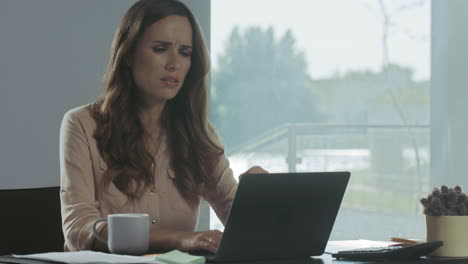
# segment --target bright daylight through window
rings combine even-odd
[[[430,0],[424,0],[269,0],[212,0],[211,19],[212,82],[210,116],[223,139],[235,175],[239,175],[253,165],[259,165],[272,172],[299,171],[325,171],[348,170],[353,174],[330,239],[356,239],[364,237],[371,239],[387,239],[391,236],[424,237],[424,226],[419,199],[429,191],[429,128],[430,34]],[[223,228],[212,212],[211,228]]]

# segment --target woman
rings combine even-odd
[[[214,209],[221,221],[225,224],[236,189],[236,182],[214,130],[207,120],[207,86],[206,79],[209,68],[207,51],[197,22],[186,6],[176,0],[141,0],[132,6],[125,15],[114,37],[109,64],[105,76],[104,93],[96,102],[70,110],[62,121],[60,144],[62,217],[65,240],[65,250],[106,250],[106,246],[94,238],[91,232],[93,221],[112,213],[148,213],[151,219],[150,248],[153,252],[177,249],[185,251],[206,250],[216,253],[222,232],[216,230],[194,232],[198,216],[200,200],[206,199]],[[97,227],[102,236],[107,236],[107,229],[105,224]],[[261,167],[253,167],[248,173],[265,172]]]

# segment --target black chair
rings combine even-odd
[[[0,255],[13,254],[27,254],[47,252],[59,252],[63,251],[64,239],[62,229],[60,207],[60,187],[48,187],[44,188],[0,190]]]

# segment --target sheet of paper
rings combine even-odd
[[[73,264],[108,264],[106,263],[121,264],[119,263],[126,264],[130,263],[139,264],[164,264],[163,262],[157,261],[154,258],[150,257],[130,256],[126,255],[109,254],[100,252],[90,251],[78,251],[76,252],[59,252],[47,253],[24,255],[14,255],[18,258],[22,258],[42,260],[59,262]]]
[[[358,240],[351,240],[333,241],[329,241],[326,246],[325,253],[333,254],[339,251],[356,249],[360,248],[379,247],[385,247],[393,244],[397,244],[395,242],[383,241],[377,241],[360,239]]]

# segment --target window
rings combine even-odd
[[[291,0],[286,2],[279,0],[233,1],[211,0],[211,40],[212,62],[211,117],[225,144],[227,154],[236,176],[254,165],[259,165],[272,172],[297,171],[324,171],[351,170],[352,176],[330,239],[357,239],[363,236],[370,239],[387,239],[391,236],[424,237],[424,224],[419,199],[429,191],[430,145],[429,137],[430,33],[430,0],[354,0],[350,1],[330,0]],[[210,227],[223,229],[213,213]]]

